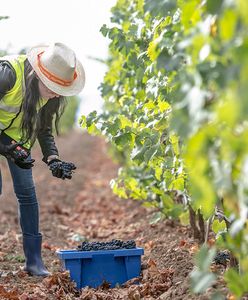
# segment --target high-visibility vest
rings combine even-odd
[[[22,106],[25,94],[25,89],[24,66],[24,62],[27,58],[26,55],[20,55],[16,56],[5,56],[0,58],[0,61],[7,61],[11,64],[14,69],[16,73],[16,81],[12,89],[6,93],[0,101],[0,132],[4,131],[6,134],[16,141],[20,143],[22,137],[21,134],[21,122],[23,115]],[[47,103],[48,100],[41,98],[39,102],[39,107],[36,108],[38,110]],[[26,140],[24,146],[29,149],[31,148],[31,142]]]

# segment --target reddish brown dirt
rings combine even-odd
[[[16,200],[12,188],[12,184],[5,160],[0,160],[3,178],[3,194],[0,199],[0,270],[2,274],[0,278],[0,299],[38,300],[43,299],[85,299],[94,300],[101,299],[105,300],[124,299],[128,300],[145,299],[210,299],[210,295],[217,287],[226,293],[222,279],[204,295],[193,296],[189,289],[189,274],[193,267],[193,255],[197,249],[197,245],[189,236],[189,229],[169,220],[159,222],[153,226],[150,222],[155,210],[142,207],[138,201],[120,199],[113,195],[109,186],[109,181],[117,175],[118,166],[108,157],[106,145],[102,139],[88,136],[80,131],[74,131],[67,135],[57,138],[57,143],[62,159],[72,161],[77,165],[77,169],[72,180],[65,181],[52,177],[47,167],[41,160],[41,153],[38,146],[34,147],[33,156],[36,160],[33,170],[40,207],[40,225],[43,236],[43,255],[45,263],[52,275],[46,278],[31,277],[21,270],[24,258],[21,246],[21,235],[18,220]],[[123,287],[111,289],[106,288],[96,289],[85,288],[78,291],[70,280],[68,272],[63,272],[61,264],[55,251],[59,249],[75,249],[80,243],[76,238],[86,238],[91,241],[96,240],[101,241],[115,239],[135,239],[137,245],[145,249],[145,254],[142,258],[142,276],[140,285],[128,283]]]

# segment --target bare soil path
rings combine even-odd
[[[118,166],[112,161],[107,152],[107,147],[102,139],[90,136],[74,129],[70,134],[56,138],[61,157],[67,161],[72,161],[78,166],[72,180],[65,181],[52,177],[47,167],[41,160],[42,156],[38,146],[34,147],[33,156],[36,160],[33,172],[40,205],[40,226],[43,237],[43,255],[45,263],[52,275],[46,278],[31,277],[21,270],[24,259],[21,246],[21,233],[19,227],[16,200],[12,188],[12,183],[5,160],[0,160],[3,179],[3,194],[0,198],[0,270],[2,274],[0,278],[0,299],[40,300],[45,299],[68,299],[101,300],[128,299],[132,300],[141,299],[210,299],[209,295],[217,286],[212,288],[204,296],[193,296],[189,289],[189,274],[193,267],[192,257],[198,247],[190,237],[188,228],[169,220],[153,224],[149,224],[155,210],[142,207],[138,201],[120,199],[113,195],[109,186],[109,181],[117,175]],[[137,245],[145,249],[145,254],[142,258],[142,275],[139,286],[128,282],[124,287],[110,289],[104,287],[97,289],[85,288],[81,290],[77,290],[69,278],[68,272],[64,272],[55,250],[76,248],[84,237],[89,240],[107,241],[114,238],[126,240],[135,239]],[[220,280],[218,286],[223,286]]]

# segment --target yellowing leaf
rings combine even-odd
[[[136,179],[135,178],[131,178],[129,177],[125,182],[126,187],[129,189],[134,190],[138,187],[138,183]]]
[[[223,122],[231,128],[233,127],[236,122],[238,117],[239,117],[240,107],[240,106],[239,102],[235,99],[235,94],[234,96],[230,90],[227,94],[228,95],[226,99],[217,107],[218,119],[219,122]]]
[[[157,180],[161,180],[162,172],[163,174],[163,169],[160,167],[156,167],[155,170],[155,176]]]
[[[86,116],[82,115],[79,121],[79,123],[82,128],[86,128],[87,127]]]
[[[201,12],[200,1],[196,0],[186,1],[182,0],[178,0],[179,4],[182,11],[181,19],[183,24],[186,30],[187,29],[195,25],[201,18]]]
[[[171,135],[170,137],[170,141],[172,145],[173,150],[176,156],[178,156],[180,152],[179,151],[179,141],[178,136],[174,135]]]
[[[99,131],[94,123],[93,123],[88,127],[88,131],[90,134],[94,134],[95,135],[99,133]]]
[[[221,221],[221,222],[218,220],[214,220],[212,224],[212,228],[213,230],[216,234],[225,230],[226,230],[226,224],[224,220]]]
[[[158,45],[161,40],[161,37],[159,37],[155,39],[151,42],[150,42],[147,50],[147,54],[151,61],[155,61],[157,58],[159,54]]]
[[[121,106],[123,106],[125,102],[128,98],[125,94],[124,97],[123,95],[120,99],[119,97],[119,102]]]
[[[187,212],[184,212],[181,214],[179,216],[180,223],[184,226],[190,225],[189,224],[189,211],[185,211]]]
[[[128,197],[126,193],[125,188],[121,187],[119,187],[117,182],[114,180],[112,180],[111,183],[111,187],[113,191],[113,193],[117,195],[122,198],[127,199]]]
[[[127,126],[132,127],[132,123],[126,116],[122,115],[121,116],[120,114],[119,119],[121,123],[121,128],[125,128]]]
[[[171,109],[171,107],[169,103],[165,101],[162,101],[158,103],[158,106],[161,112],[163,112],[169,109]]]
[[[128,197],[124,188],[118,188],[117,192],[115,193],[121,198],[127,199]]]
[[[155,102],[151,102],[151,101],[147,103],[142,107],[147,109],[150,110],[151,110],[157,107],[156,106],[154,103]]]
[[[239,13],[241,14],[243,22],[248,25],[248,1],[246,0],[238,0],[239,8]]]
[[[191,176],[191,184],[192,184],[191,188],[192,198],[194,202],[194,207],[198,209],[201,209],[202,214],[203,212],[204,217],[209,218],[214,212],[216,201],[217,200],[213,185],[212,184],[207,177],[200,173],[196,173],[194,179]]]
[[[137,4],[137,8],[139,11],[143,12],[144,0],[135,0]]]
[[[169,185],[169,189],[176,190],[184,191],[183,190],[185,189],[184,178],[182,177],[180,177],[176,179],[172,181],[173,182]]]
[[[220,26],[220,34],[221,38],[225,41],[227,41],[233,38],[234,38],[235,31],[237,24],[237,14],[234,10],[230,9],[226,9],[223,16],[220,20],[219,22]]]

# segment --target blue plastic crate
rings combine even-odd
[[[77,288],[81,288],[87,286],[96,288],[104,282],[108,282],[112,288],[118,284],[122,284],[130,279],[140,276],[141,268],[141,257],[144,253],[144,248],[135,248],[133,249],[107,250],[91,251],[63,250],[57,251],[58,256],[62,261],[64,269],[69,270],[71,279],[76,282]]]

